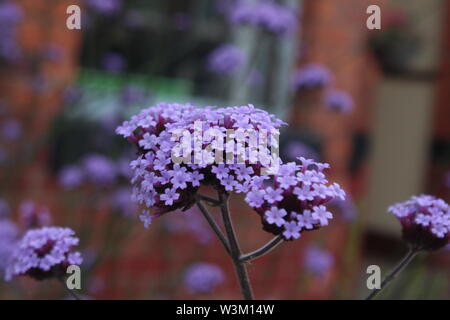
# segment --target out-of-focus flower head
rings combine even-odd
[[[60,277],[66,274],[67,267],[71,265],[80,265],[82,261],[81,253],[72,251],[73,247],[78,245],[79,239],[75,236],[75,232],[69,228],[55,227],[44,227],[39,229],[33,229],[28,231],[19,242],[12,253],[11,261],[8,265],[6,272],[6,280],[10,280],[16,276],[29,276],[37,280],[41,280],[54,277]]]
[[[254,183],[250,192],[247,193],[245,200],[261,217],[264,230],[277,235],[282,235],[285,240],[291,240],[298,239],[303,231],[314,230],[327,225],[333,217],[332,213],[328,211],[325,205],[334,198],[345,199],[345,193],[337,183],[329,184],[323,172],[329,165],[300,157],[300,166],[294,162],[281,165],[270,183]]]
[[[353,108],[354,103],[352,97],[346,92],[338,90],[331,90],[326,94],[325,99],[325,104],[328,109],[334,111],[345,114],[351,112]]]
[[[134,85],[127,85],[122,89],[120,97],[121,103],[122,103],[127,106],[132,105],[143,103],[146,98],[146,92],[139,87]]]
[[[21,9],[18,5],[11,1],[2,1],[0,4],[0,60],[4,60],[7,62],[12,62],[16,60],[20,56],[21,52],[19,45],[17,42],[16,30],[18,23],[22,20],[23,14]]]
[[[395,204],[387,210],[394,214],[399,220],[402,225],[403,239],[407,242],[414,248],[422,250],[436,250],[445,246],[449,243],[450,233],[450,206],[444,200],[428,195],[414,196],[409,200]]]
[[[254,161],[241,162],[237,146],[249,142],[249,138],[240,139],[236,136],[225,139],[227,130],[248,130],[259,133],[259,138],[268,140],[267,147],[271,146],[271,137],[279,133],[279,128],[285,123],[272,115],[251,105],[238,107],[218,108],[209,107],[199,108],[189,104],[175,104],[161,103],[140,112],[115,130],[138,147],[139,157],[131,162],[133,173],[131,180],[133,187],[133,199],[154,212],[153,218],[178,209],[187,210],[195,203],[195,196],[200,185],[212,186],[221,191],[242,193],[248,191],[253,177],[261,175],[262,170],[270,167],[273,163],[260,158],[251,159]],[[213,164],[218,152],[228,164]],[[142,217],[148,226],[151,220],[147,211]],[[183,149],[190,149],[195,151],[183,156]],[[219,137],[207,136],[207,132],[215,132]],[[177,164],[172,158],[184,158]],[[246,151],[246,158],[250,160],[249,147]],[[201,132],[199,136],[194,132]]]
[[[121,187],[114,192],[112,196],[112,200],[113,208],[122,215],[128,217],[135,216],[138,211],[138,208],[136,204],[132,199],[132,192],[131,188],[127,187]]]
[[[103,56],[101,63],[103,69],[111,73],[118,73],[122,72],[126,69],[127,65],[127,64],[124,58],[121,54],[113,52],[109,52]]]
[[[61,169],[58,175],[58,179],[59,183],[63,188],[67,190],[71,190],[76,188],[80,186],[84,181],[85,177],[84,175],[84,171],[79,167],[75,165],[69,165]]]
[[[235,6],[232,7],[228,12],[230,22],[235,25],[251,25],[256,26],[267,32],[280,35],[290,33],[296,30],[297,26],[297,13],[291,8],[284,6],[273,1],[268,0],[266,1],[261,1],[256,3],[240,2]]]
[[[335,207],[342,218],[343,220],[348,222],[352,221],[356,218],[357,214],[357,209],[355,205],[351,196],[348,193],[345,200],[337,199],[335,199],[330,202],[330,206],[331,206]]]
[[[65,56],[66,52],[64,47],[55,43],[50,43],[44,47],[43,52],[42,54],[44,58],[49,60],[53,62],[60,62]]]
[[[9,118],[0,125],[0,133],[2,138],[7,141],[14,141],[20,138],[20,137],[22,133],[22,125],[18,120],[11,118]]]
[[[311,90],[321,88],[323,88],[331,84],[332,79],[332,75],[330,71],[322,65],[316,64],[308,64],[297,70],[294,75],[292,81],[292,86],[294,90]]]
[[[214,235],[211,230],[205,222],[200,212],[199,212],[194,207],[184,212],[180,212],[175,215],[174,219],[171,219],[167,226],[168,230],[175,233],[186,232],[192,234],[196,239],[198,243],[203,244],[208,244],[212,240]]]
[[[19,207],[19,216],[21,224],[25,230],[26,229],[46,226],[50,225],[52,220],[50,212],[48,208],[41,205],[37,205],[34,201],[30,200],[24,200]]]
[[[115,182],[117,175],[117,168],[115,163],[111,160],[105,156],[98,154],[88,154],[83,160],[83,165],[84,175],[88,181],[95,185],[103,187],[109,186]]]
[[[314,245],[307,248],[304,257],[304,265],[307,271],[316,276],[323,276],[328,273],[333,266],[334,262],[334,258],[332,254],[326,250]]]
[[[122,0],[87,0],[87,5],[90,9],[99,14],[108,15],[113,15],[119,13],[122,8]]]
[[[197,294],[201,294],[208,293],[212,292],[215,288],[224,282],[225,277],[223,272],[219,266],[208,263],[201,262],[191,265],[186,271],[184,277],[184,285],[187,290],[192,293]]]
[[[207,66],[210,71],[218,74],[225,75],[230,75],[234,73],[245,63],[246,57],[244,52],[239,48],[233,45],[229,44],[224,44],[212,51],[208,57],[207,62]]]
[[[14,249],[15,248],[18,234],[17,226],[10,220],[0,216],[0,276],[4,278],[4,273],[7,266],[10,260],[11,254]]]

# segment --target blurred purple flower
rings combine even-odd
[[[51,217],[49,209],[47,207],[38,205],[32,200],[26,200],[21,203],[19,210],[19,214],[21,223],[25,230],[26,229],[47,226],[51,224]]]
[[[0,3],[0,25],[4,26],[5,25],[12,25],[17,24],[21,21],[23,17],[23,13],[21,9],[18,5],[11,1],[3,1],[1,2]]]
[[[8,219],[0,218],[0,275],[4,276],[5,269],[7,268],[12,253],[15,248],[18,234],[18,231],[16,226],[13,222]]]
[[[146,94],[144,90],[137,86],[131,85],[127,85],[122,89],[120,97],[121,102],[126,106],[139,104],[144,102],[146,98]]]
[[[11,261],[7,268],[5,277],[9,282],[13,277],[27,275],[37,280],[41,280],[53,277],[59,277],[66,274],[66,270],[69,265],[80,265],[82,261],[80,252],[72,252],[72,247],[78,245],[79,239],[75,236],[75,232],[69,228],[53,227],[44,227],[44,228],[29,230],[20,241],[13,251]]]
[[[332,254],[325,250],[317,246],[314,245],[307,248],[305,253],[304,260],[304,265],[307,270],[311,273],[316,276],[322,276],[326,275],[333,266],[334,262],[334,258]]]
[[[122,215],[128,217],[132,216],[136,216],[138,211],[138,207],[134,201],[132,201],[132,192],[131,188],[127,187],[121,187],[114,192],[112,198],[113,208],[117,211]]]
[[[70,190],[74,189],[78,187],[83,183],[84,179],[84,174],[83,170],[79,167],[75,165],[68,165],[61,170],[58,175],[59,184],[66,190]]]
[[[339,199],[335,199],[330,202],[330,205],[335,207],[339,212],[342,218],[346,221],[352,221],[356,218],[357,214],[357,209],[350,195],[347,195],[346,199],[344,200]]]
[[[230,75],[236,72],[245,62],[246,58],[244,52],[239,48],[233,45],[229,44],[224,44],[212,51],[208,57],[207,62],[207,66],[210,71],[219,74],[226,75]]]
[[[192,234],[200,244],[208,244],[213,238],[213,234],[208,226],[205,222],[201,214],[198,210],[194,209],[189,209],[189,210],[176,214],[167,224],[169,231],[174,232],[187,232]]]
[[[122,1],[120,0],[87,0],[87,6],[91,9],[97,13],[105,15],[113,15],[119,13],[122,8]]]
[[[109,52],[103,56],[101,63],[103,69],[109,72],[114,73],[119,73],[124,71],[127,65],[125,60],[122,55],[113,52]]]
[[[21,8],[14,3],[10,1],[4,1],[0,3],[0,58],[4,59],[8,62],[12,62],[17,59],[20,55],[20,48],[17,42],[16,28],[18,23],[22,20],[23,14]]]
[[[322,88],[329,85],[332,79],[332,75],[328,69],[321,65],[315,64],[309,64],[297,70],[294,75],[292,81],[292,85],[294,90],[309,90],[318,88]]]
[[[86,178],[88,180],[95,185],[102,186],[107,186],[111,185],[115,181],[117,173],[117,168],[114,162],[108,158],[102,155],[98,154],[90,154],[84,158],[83,163],[83,167]]]
[[[256,3],[248,3],[240,2],[228,12],[230,22],[236,25],[247,24],[261,27],[264,31],[280,35],[286,34],[295,31],[298,25],[296,12],[292,9],[272,1],[267,0]]]
[[[191,265],[186,271],[184,277],[184,285],[186,289],[192,293],[198,294],[211,293],[216,287],[224,282],[225,277],[223,271],[216,265],[208,263],[201,262]]]
[[[353,107],[353,100],[351,96],[347,93],[343,91],[336,90],[332,90],[328,92],[327,93],[325,97],[325,104],[328,109],[334,111],[341,113],[349,113],[352,111]]]
[[[1,136],[4,140],[9,141],[14,141],[20,138],[20,137],[22,133],[22,125],[18,120],[10,118],[3,122],[0,127]]]
[[[53,62],[59,62],[65,57],[66,51],[65,53],[65,48],[59,45],[54,43],[50,43],[44,48],[43,53],[43,57]]]

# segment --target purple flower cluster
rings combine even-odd
[[[229,44],[225,44],[220,46],[211,52],[207,59],[207,66],[210,71],[218,74],[225,75],[231,75],[234,73],[245,63],[246,57],[243,51],[239,48],[233,45]]]
[[[235,25],[248,25],[257,26],[267,32],[280,35],[293,32],[297,27],[297,16],[295,11],[285,6],[278,4],[273,1],[264,1],[251,4],[249,3],[241,2],[231,8],[228,14],[230,22]]]
[[[392,213],[398,218],[402,225],[403,229],[403,239],[416,248],[426,250],[435,250],[443,247],[448,244],[450,236],[450,206],[444,200],[428,195],[413,196],[410,200],[395,204],[387,210]]]
[[[351,96],[347,93],[343,91],[337,90],[332,90],[328,92],[327,93],[325,97],[325,104],[328,109],[334,111],[341,113],[348,113],[352,111],[353,105],[353,100]]]
[[[0,1],[0,60],[4,60],[8,62],[11,62],[17,59],[20,55],[20,50],[19,45],[17,42],[17,24],[21,21],[23,14],[21,9],[14,3],[10,1]]]
[[[79,239],[75,236],[75,232],[69,228],[55,227],[45,227],[43,228],[29,230],[19,242],[14,250],[12,254],[11,261],[8,265],[6,272],[6,280],[10,280],[14,277],[27,275],[38,280],[60,276],[66,273],[66,270],[69,265],[80,265],[82,261],[81,253],[72,251],[72,247],[78,245]]]
[[[120,0],[87,0],[87,5],[89,8],[97,13],[105,15],[112,15],[117,13],[121,10],[122,6],[122,1]]]
[[[186,270],[184,278],[184,285],[186,289],[192,293],[209,293],[213,291],[217,286],[224,282],[225,277],[223,271],[217,266],[213,264],[200,262],[192,265]]]
[[[303,231],[313,230],[328,225],[328,221],[333,217],[324,204],[335,198],[345,199],[345,193],[337,183],[329,184],[323,172],[324,168],[329,168],[328,164],[319,163],[312,160],[300,157],[300,166],[293,162],[281,165],[278,171],[269,185],[261,179],[259,183],[253,183],[251,191],[247,195],[245,200],[262,217],[263,229],[276,235],[281,234],[285,240],[298,239]]]
[[[332,80],[332,75],[330,71],[322,65],[316,64],[309,64],[297,70],[294,75],[292,81],[292,85],[294,90],[309,90],[321,88],[328,86]]]
[[[253,180],[261,174],[261,170],[270,167],[261,161],[239,163],[238,153],[233,152],[231,156],[225,155],[224,146],[216,145],[215,150],[223,155],[223,159],[227,158],[227,164],[213,164],[216,153],[209,148],[215,141],[206,134],[210,129],[224,134],[229,129],[253,130],[257,132],[277,132],[284,123],[270,114],[251,105],[238,107],[218,108],[209,107],[199,108],[189,104],[175,104],[161,103],[155,106],[145,109],[117,128],[116,132],[126,138],[137,146],[139,150],[139,157],[130,163],[134,174],[131,181],[134,186],[133,191],[133,197],[137,202],[155,212],[151,217],[147,211],[140,217],[148,226],[153,218],[178,209],[188,210],[195,202],[195,196],[200,185],[209,185],[225,192],[248,192]],[[197,145],[199,150],[193,154],[187,155],[187,160],[179,164],[172,161],[172,155],[181,156],[177,152],[177,148],[185,146]],[[180,142],[173,137],[180,132],[194,132],[193,136]],[[196,135],[196,127],[199,123],[204,134]],[[229,141],[237,148],[238,140],[234,138]]]
[[[316,276],[322,276],[326,274],[333,266],[334,262],[334,258],[332,254],[325,250],[317,246],[311,246],[307,248],[304,258],[304,265],[307,270],[311,273]]]

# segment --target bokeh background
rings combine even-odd
[[[84,256],[82,295],[94,299],[227,299],[240,297],[232,265],[219,243],[198,212],[170,213],[159,219],[146,231],[138,217],[138,208],[131,202],[128,165],[135,153],[114,131],[118,124],[139,110],[161,101],[223,106],[253,104],[274,113],[290,124],[281,137],[281,155],[288,160],[303,155],[331,163],[331,180],[339,182],[351,196],[348,201],[333,204],[334,219],[332,225],[281,246],[248,267],[257,299],[352,299],[365,297],[366,266],[377,263],[385,273],[407,250],[401,240],[399,223],[387,211],[388,205],[408,199],[412,194],[429,193],[450,200],[450,0],[278,0],[296,17],[288,32],[271,34],[253,27],[230,24],[229,13],[243,1],[223,0],[0,0],[0,215],[2,223],[13,223],[19,234],[30,228],[47,224],[73,227],[81,239],[80,248]],[[382,294],[385,299],[448,299],[450,295],[449,267],[450,253],[444,250],[418,258],[396,283]],[[257,248],[271,237],[260,229],[258,216],[238,197],[233,197],[232,210],[243,249],[247,251]],[[0,280],[0,299],[65,298],[67,293],[56,283],[23,279],[7,283]],[[325,88],[298,90],[291,81],[297,70],[313,63],[331,71],[333,80]],[[346,91],[354,101],[351,108],[342,111],[327,107],[324,97],[334,89]],[[219,70],[211,66],[211,55],[225,44],[240,51]],[[212,286],[200,292],[192,287],[192,273],[200,264],[214,280]],[[372,4],[380,5],[382,12],[382,30],[368,30],[366,8]],[[66,29],[67,7],[72,4],[81,6],[82,30]],[[232,67],[246,56],[237,68]]]

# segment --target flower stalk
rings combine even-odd
[[[406,255],[400,262],[383,280],[381,284],[379,289],[374,289],[366,299],[367,300],[371,300],[375,297],[391,282],[403,271],[416,256],[420,251],[420,249],[412,247],[410,249]]]

